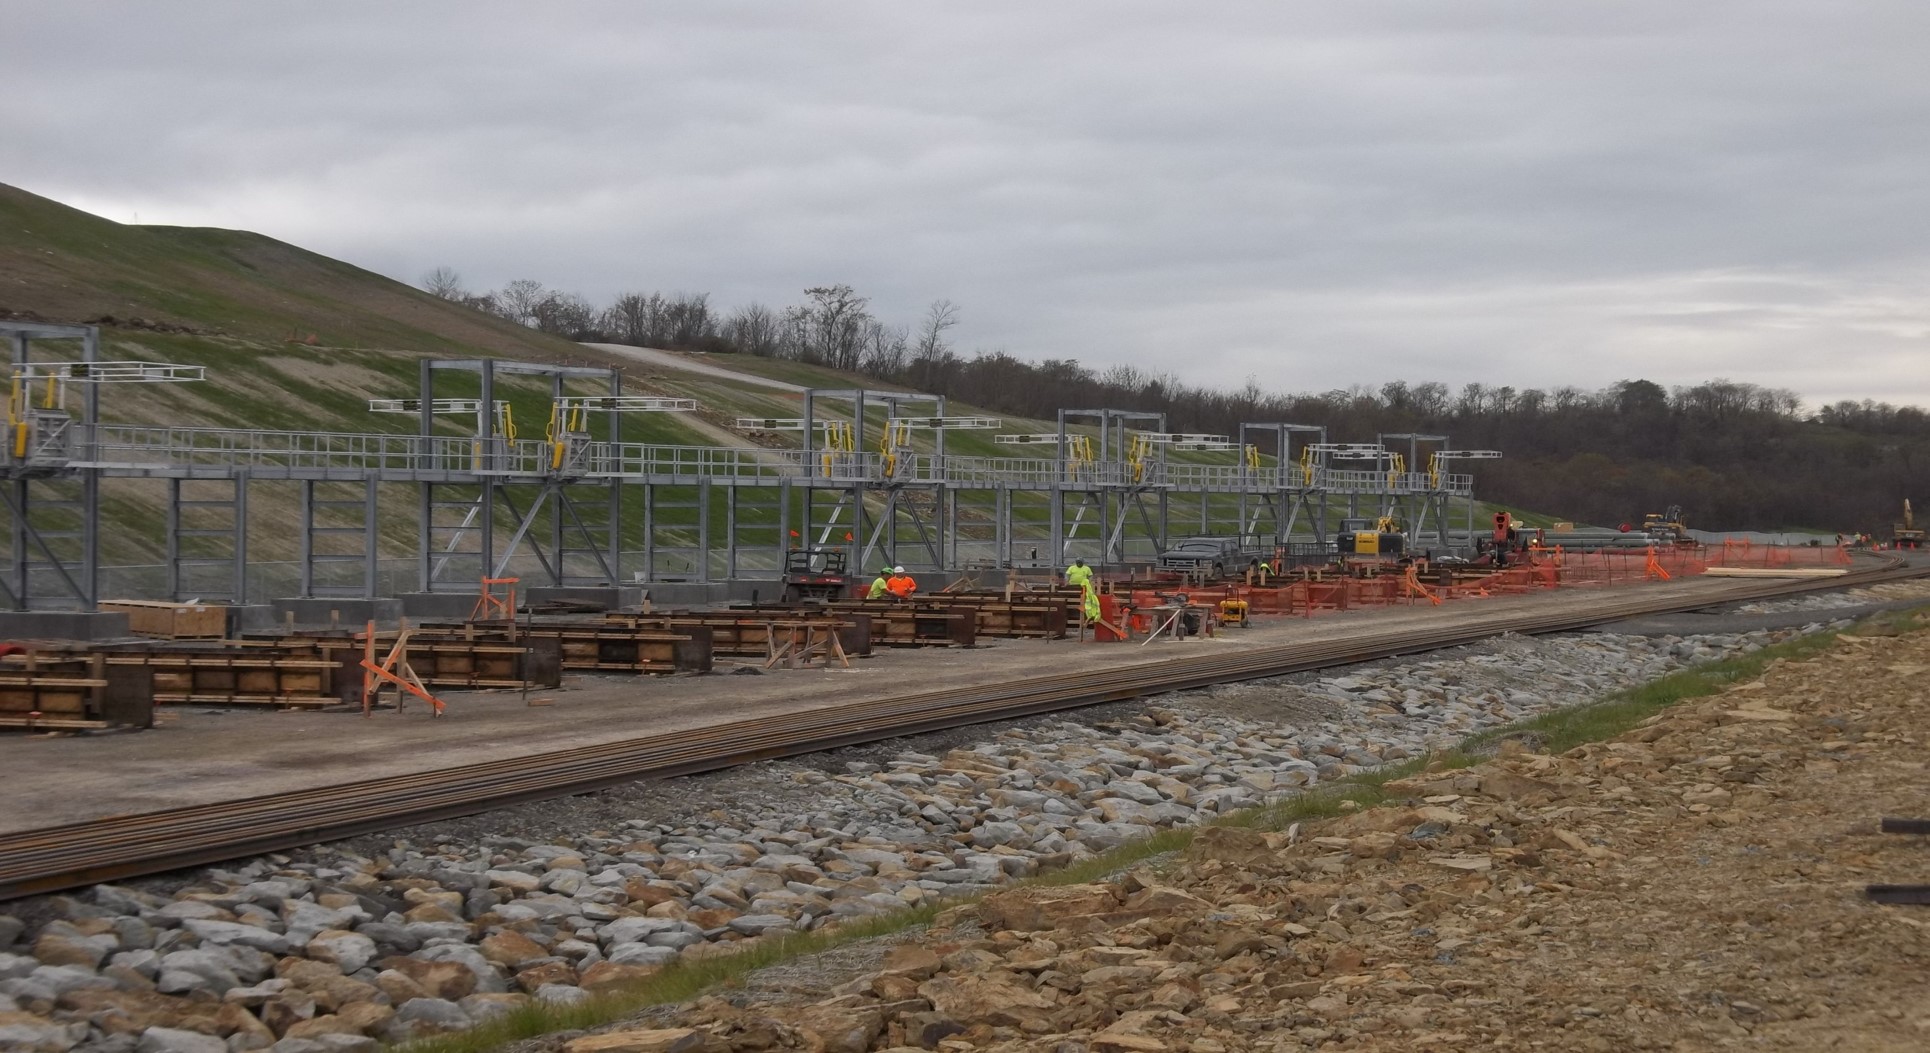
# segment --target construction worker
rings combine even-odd
[[[909,601],[916,590],[916,580],[906,572],[904,566],[894,566],[887,582],[887,588],[891,595],[900,601]]]
[[[1075,559],[1072,565],[1065,570],[1064,575],[1067,584],[1079,587],[1082,593],[1082,611],[1087,622],[1098,622],[1101,613],[1096,590],[1094,586],[1092,569],[1086,565],[1083,559]]]
[[[1075,559],[1072,564],[1064,572],[1063,577],[1068,585],[1082,588],[1089,588],[1093,578],[1092,569],[1086,565],[1083,559]]]
[[[885,598],[890,594],[889,583],[889,578],[892,572],[892,567],[884,567],[879,571],[877,576],[871,584],[864,598],[868,600],[875,600]]]

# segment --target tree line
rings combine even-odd
[[[492,292],[470,293],[452,270],[440,267],[423,281],[430,293],[567,339],[787,359],[849,371],[1005,414],[1052,420],[1061,407],[1103,407],[1165,413],[1169,430],[1236,435],[1241,422],[1286,422],[1327,427],[1332,441],[1366,441],[1391,432],[1447,435],[1455,449],[1497,449],[1504,459],[1458,464],[1451,469],[1477,472],[1477,491],[1486,500],[1604,525],[1639,521],[1642,514],[1680,503],[1693,526],[1715,529],[1815,529],[1886,534],[1907,496],[1920,508],[1930,503],[1930,415],[1919,407],[1844,401],[1807,411],[1797,392],[1722,379],[1673,388],[1635,378],[1597,390],[1397,381],[1318,392],[1279,392],[1252,376],[1235,389],[1188,384],[1166,373],[1123,364],[1095,369],[1070,358],[1022,359],[1002,350],[960,351],[951,340],[962,311],[949,300],[934,301],[914,325],[886,323],[849,284],[804,289],[802,302],[777,309],[756,303],[719,311],[703,293],[626,292],[601,308],[577,295],[521,279]]]

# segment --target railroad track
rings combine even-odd
[[[1768,582],[1692,599],[1631,596],[1608,599],[1583,613],[1530,613],[1479,617],[1431,631],[1366,633],[1348,641],[1281,645],[1228,654],[1181,658],[1119,670],[1100,670],[865,701],[848,706],[727,723],[668,735],[613,741],[548,753],[322,787],[310,792],[273,794],[0,835],[0,900],[205,864],[471,814],[503,806],[581,793],[641,779],[673,777],[866,742],[1242,680],[1287,674],[1440,649],[1507,633],[1536,634],[1565,631],[1635,617],[1930,575],[1930,566],[1913,567],[1894,557],[1880,567],[1830,579]]]

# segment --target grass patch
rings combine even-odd
[[[1452,748],[1340,779],[1280,803],[1234,813],[1207,824],[1279,831],[1295,823],[1333,817],[1396,800],[1385,788],[1388,783],[1429,770],[1465,768],[1486,759],[1505,738],[1533,738],[1540,749],[1553,754],[1619,735],[1679,703],[1716,694],[1727,686],[1759,677],[1775,660],[1800,661],[1829,650],[1839,633],[1826,631],[1763,648],[1753,653],[1699,665],[1601,699],[1477,733]],[[469,1031],[419,1040],[403,1047],[411,1053],[483,1053],[509,1042],[564,1030],[588,1029],[617,1021],[649,1007],[690,1000],[715,988],[736,985],[754,971],[798,957],[927,925],[942,911],[974,902],[967,897],[842,923],[830,928],[753,942],[738,953],[700,961],[674,963],[630,990],[603,995],[577,1006],[528,1005]],[[1164,829],[1072,865],[1007,887],[1075,885],[1103,880],[1127,868],[1186,850],[1202,826]],[[1888,635],[1924,628],[1930,605],[1872,616],[1846,631]]]
[[[421,1039],[400,1047],[414,1053],[480,1053],[510,1042],[565,1030],[587,1029],[614,1021],[654,1006],[690,1000],[711,989],[738,983],[751,972],[805,955],[823,952],[843,945],[892,934],[930,922],[940,910],[956,904],[928,905],[880,916],[852,920],[829,929],[787,934],[773,939],[754,941],[739,952],[708,959],[674,962],[634,988],[600,995],[575,1005],[528,1004],[471,1030]]]

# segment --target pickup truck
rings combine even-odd
[[[1271,550],[1262,545],[1258,536],[1237,537],[1231,536],[1195,536],[1174,539],[1158,553],[1156,565],[1161,570],[1206,572],[1216,577],[1242,572],[1250,561],[1270,556]]]

